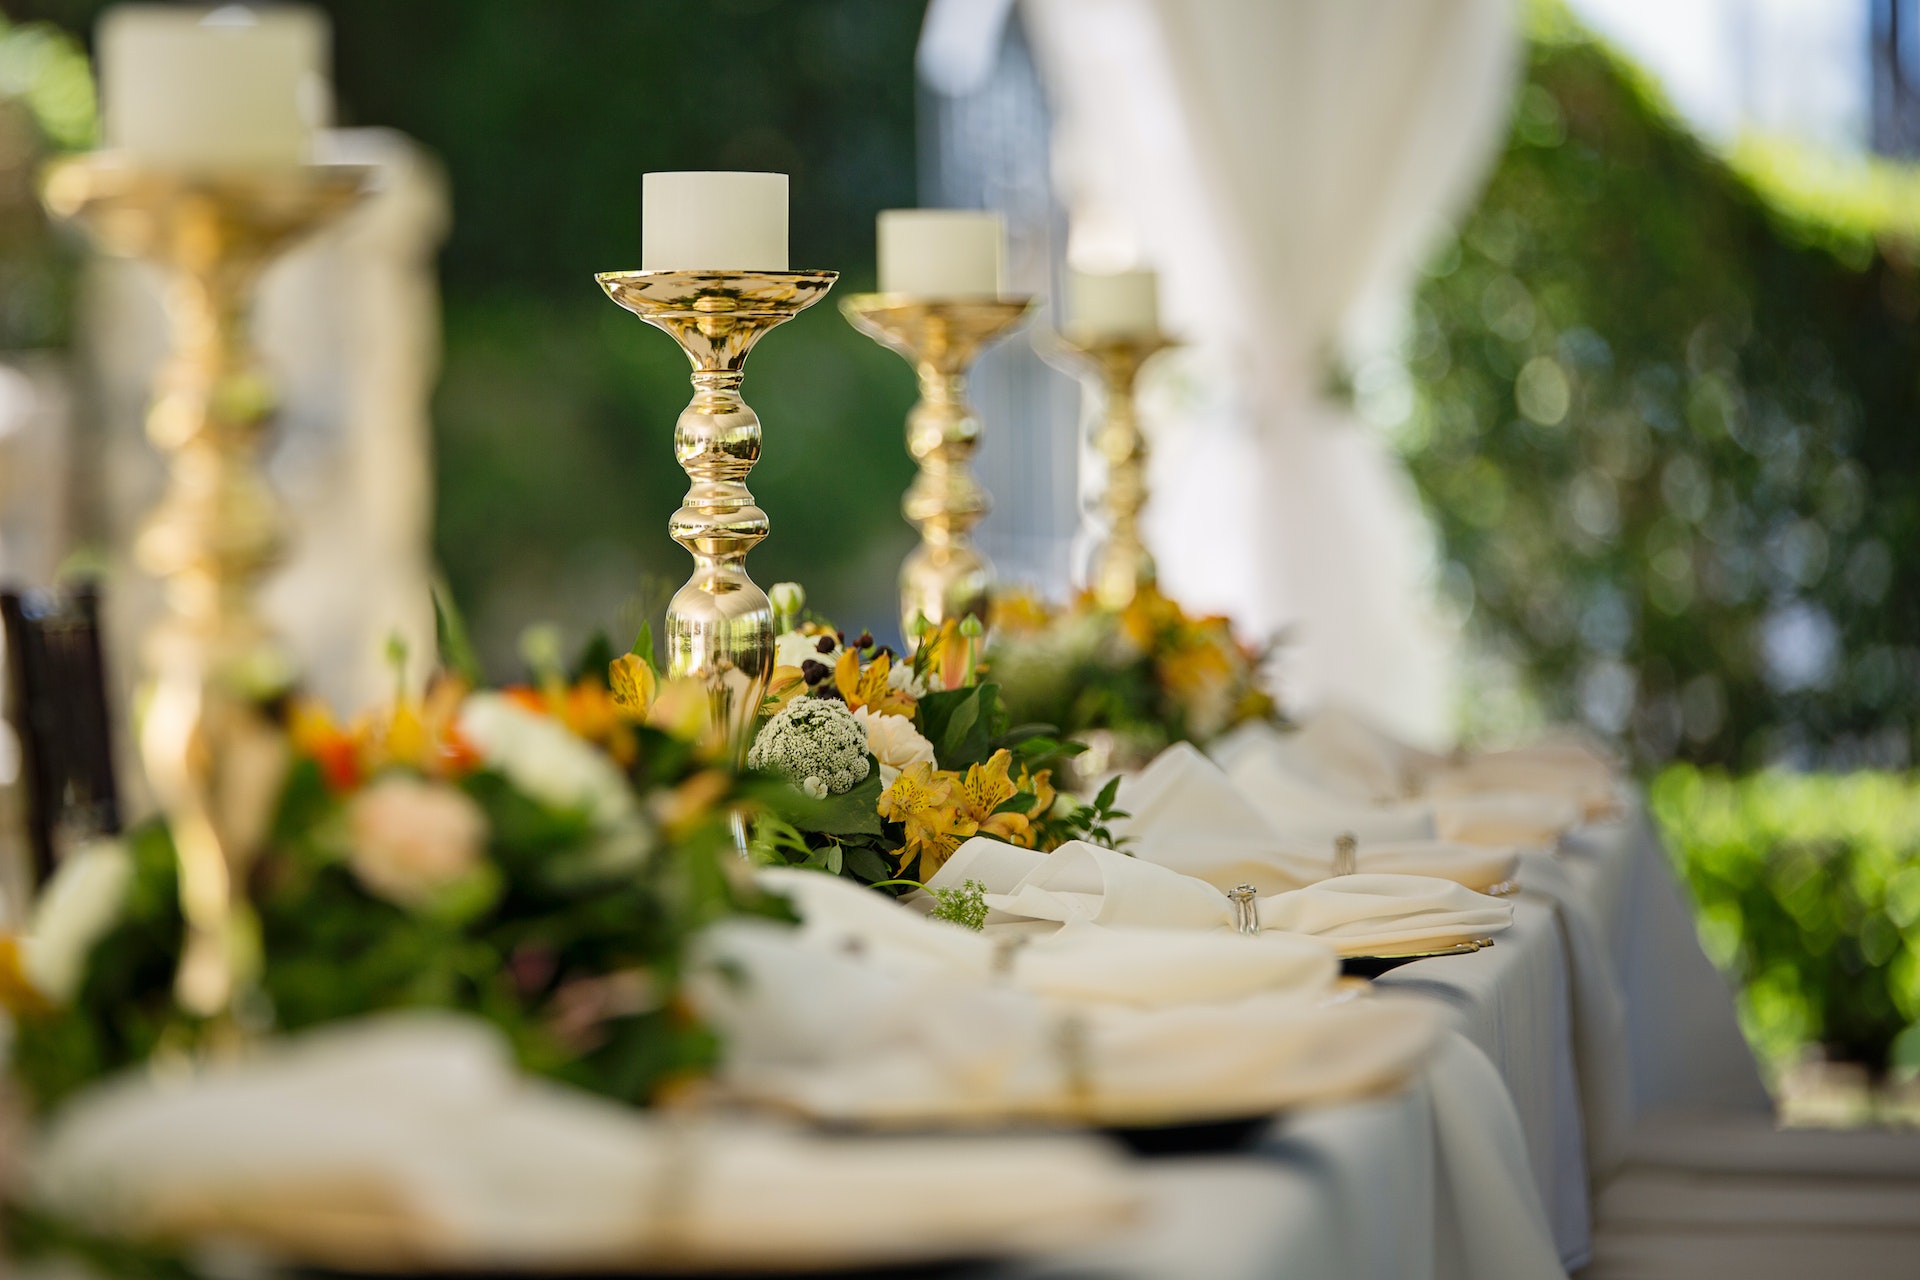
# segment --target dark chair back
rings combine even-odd
[[[44,883],[53,870],[61,848],[73,839],[119,832],[121,823],[113,767],[113,747],[97,587],[86,585],[60,592],[0,590],[0,619],[4,620],[8,682],[8,715],[18,737],[27,834],[37,883]]]

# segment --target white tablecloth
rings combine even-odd
[[[1438,1000],[1451,1011],[1457,1035],[1419,1082],[1395,1097],[1281,1118],[1257,1149],[1236,1158],[1162,1161],[1151,1168],[1152,1206],[1138,1230],[1101,1248],[1004,1272],[1018,1276],[1277,1277],[1298,1280],[1478,1280],[1558,1275],[1590,1256],[1592,1178],[1638,1114],[1677,1107],[1699,1112],[1765,1112],[1769,1104],[1736,1022],[1727,985],[1702,956],[1678,887],[1648,823],[1640,815],[1578,833],[1523,882],[1513,928],[1481,954],[1416,962],[1384,975],[1380,984]],[[1543,1209],[1557,1260],[1526,1251]],[[1509,1182],[1515,1168],[1530,1186]]]

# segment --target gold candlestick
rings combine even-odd
[[[232,1013],[258,977],[259,945],[245,880],[266,828],[286,758],[284,739],[263,706],[291,685],[293,665],[257,612],[255,589],[281,556],[286,536],[277,502],[259,467],[260,447],[275,407],[273,391],[249,340],[250,307],[259,273],[279,254],[353,205],[367,191],[370,168],[317,164],[281,171],[197,175],[138,168],[101,153],[60,163],[48,172],[43,198],[53,215],[79,220],[106,252],[149,259],[167,272],[173,354],[158,378],[146,432],[169,459],[168,491],[136,541],[136,560],[165,581],[166,613],[147,639],[145,656],[151,682],[139,728],[141,759],[176,846],[186,933],[175,996],[187,1011],[211,1018]]]
[[[705,681],[715,722],[728,732],[741,759],[773,667],[774,633],[770,600],[747,574],[743,559],[768,533],[769,523],[744,481],[759,458],[762,434],[759,418],[738,393],[746,357],[762,335],[819,300],[837,279],[837,272],[643,271],[600,273],[595,277],[612,300],[678,341],[692,364],[693,399],[676,421],[675,456],[692,481],[683,504],[670,520],[670,536],[693,555],[696,570],[671,601],[665,617],[670,675]]]
[[[1032,299],[929,299],[897,294],[864,294],[845,298],[840,307],[854,328],[905,358],[917,371],[920,396],[907,417],[907,444],[920,470],[902,500],[903,514],[921,533],[921,542],[903,563],[898,585],[903,634],[912,645],[919,616],[935,625],[972,615],[986,622],[993,575],[992,565],[971,541],[971,531],[990,509],[990,498],[968,466],[980,434],[980,422],[966,396],[967,371],[981,350],[1026,318]]]
[[[1156,570],[1139,531],[1139,517],[1148,497],[1146,470],[1147,448],[1137,417],[1135,386],[1141,368],[1152,356],[1174,344],[1160,335],[1102,337],[1081,342],[1059,337],[1049,340],[1046,353],[1097,391],[1102,406],[1090,440],[1108,470],[1096,507],[1104,525],[1090,548],[1085,583],[1103,607],[1118,610],[1132,601],[1140,589],[1155,582]]]

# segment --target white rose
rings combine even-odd
[[[379,780],[353,798],[346,813],[351,843],[349,864],[356,877],[373,893],[403,906],[421,906],[431,901],[438,891],[475,869],[482,860],[487,831],[485,815],[470,797],[450,786],[398,775]]]
[[[25,974],[42,995],[57,1004],[67,1003],[79,991],[93,947],[117,924],[134,877],[133,860],[123,844],[116,840],[101,840],[87,844],[65,858],[49,882],[35,907],[21,956]]]
[[[459,725],[462,735],[478,749],[485,762],[534,799],[554,809],[584,809],[599,827],[615,826],[636,812],[636,802],[625,778],[609,758],[554,719],[529,710],[496,693],[476,693],[463,703]]]
[[[928,739],[919,733],[908,717],[875,713],[869,708],[863,707],[851,713],[865,731],[869,748],[879,762],[883,788],[890,787],[901,772],[917,763],[936,764],[934,748]]]
[[[825,637],[804,634],[796,631],[781,634],[776,640],[775,665],[798,668],[807,660],[819,661],[831,666],[836,657],[835,646],[831,636]],[[829,641],[829,650],[823,654],[818,647],[823,638]]]

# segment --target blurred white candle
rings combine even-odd
[[[788,175],[773,172],[648,172],[643,178],[641,269],[648,271],[721,270],[752,271],[784,271],[788,269]]]
[[[329,25],[321,12],[301,7],[191,9],[168,5],[136,4],[109,9],[98,24],[97,45],[106,144],[144,166],[185,169],[292,167],[310,160],[314,133],[326,125],[329,112]]]
[[[1134,270],[1110,273],[1069,272],[1066,334],[1078,341],[1095,341],[1103,339],[1154,337],[1160,334],[1157,277],[1151,270]]]
[[[994,298],[1002,292],[1003,220],[999,214],[987,211],[939,209],[907,209],[881,211],[877,223],[878,290],[930,298]]]

